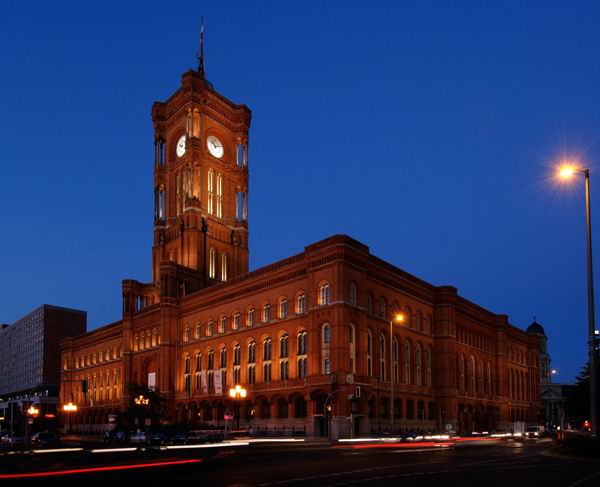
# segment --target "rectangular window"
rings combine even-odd
[[[209,252],[209,276],[212,280],[216,278],[216,252],[214,248],[211,248]]]
[[[208,195],[207,208],[208,214],[213,214],[213,205],[214,183],[213,178],[214,172],[210,168],[208,172],[207,185],[207,191]]]
[[[223,215],[222,210],[222,175],[218,173],[217,178],[217,217],[222,218]]]
[[[221,280],[223,281],[227,281],[227,264],[228,266],[227,257],[227,253],[222,253],[221,268]]]

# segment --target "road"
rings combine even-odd
[[[2,475],[25,475],[37,472],[54,472],[53,481],[67,479],[81,481],[87,478],[126,481],[135,481],[152,479],[153,483],[200,482],[205,486],[223,486],[292,487],[306,485],[325,487],[359,485],[397,485],[401,483],[417,483],[421,485],[502,486],[600,486],[600,462],[561,457],[548,453],[550,443],[501,441],[497,442],[466,442],[444,447],[413,444],[410,448],[387,444],[353,444],[343,445],[323,443],[262,443],[246,445],[227,444],[212,448],[122,452],[95,454],[80,452],[54,453],[0,458],[0,480],[3,485],[16,480]],[[68,471],[92,468],[92,470],[73,474]],[[21,481],[34,479],[25,476]]]

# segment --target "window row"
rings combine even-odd
[[[77,369],[104,363],[121,358],[123,353],[122,348],[113,347],[113,348],[97,352],[92,352],[75,357],[74,368]],[[66,368],[67,363],[63,361],[63,368]]]
[[[461,391],[473,393],[477,393],[491,395],[497,393],[491,363],[482,361],[478,363],[472,354],[468,360],[468,365],[464,355],[460,354],[457,358],[457,373],[458,381],[457,388]]]

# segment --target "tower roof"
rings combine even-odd
[[[529,333],[537,334],[541,335],[545,335],[545,331],[542,325],[538,323],[534,316],[534,321],[529,325],[526,331]]]

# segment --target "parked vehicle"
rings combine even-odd
[[[167,435],[163,432],[155,432],[157,433],[152,433],[150,436],[149,443],[153,445],[162,445],[167,443],[168,439]]]
[[[123,444],[129,442],[130,436],[128,432],[124,430],[113,430],[103,433],[103,442],[108,443],[118,443]]]
[[[188,433],[188,441],[193,443],[216,442],[220,442],[224,440],[224,430],[193,430]]]
[[[530,426],[526,428],[524,435],[528,438],[539,438],[543,436],[545,432],[545,430],[544,426],[538,425],[533,425],[535,426]]]
[[[148,444],[151,440],[152,437],[150,433],[143,432],[139,432],[130,438],[130,442],[136,444]]]
[[[173,445],[185,445],[191,443],[191,439],[188,433],[186,432],[179,432],[174,434],[171,438],[170,443]]]
[[[2,439],[1,444],[6,447],[15,448],[20,447],[24,447],[26,443],[25,438],[20,436],[7,434],[2,437]]]
[[[39,448],[43,448],[56,447],[59,443],[59,439],[57,434],[48,432],[40,432],[33,435],[31,442],[32,446]]]

